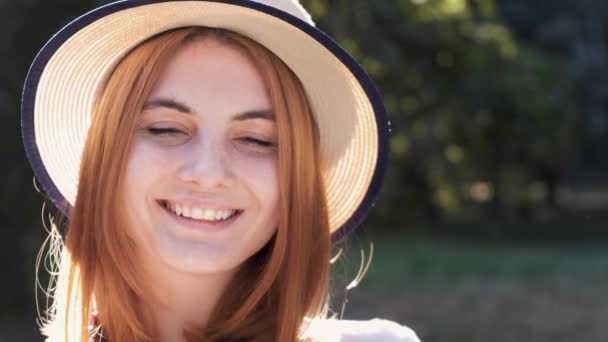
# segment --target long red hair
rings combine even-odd
[[[142,110],[144,102],[177,49],[195,39],[213,38],[237,48],[251,59],[264,81],[275,113],[278,135],[278,179],[280,195],[279,225],[275,235],[268,244],[246,262],[228,286],[205,327],[189,327],[185,332],[188,341],[297,341],[305,317],[318,317],[326,315],[329,286],[330,234],[323,176],[319,132],[302,85],[293,72],[276,56],[258,43],[239,34],[221,29],[188,27],[162,33],[138,45],[118,63],[101,90],[94,106],[93,119],[83,151],[77,197],[73,208],[64,243],[49,316],[43,330],[51,341],[85,342],[102,334],[105,340],[114,342],[131,341],[139,342],[159,340],[151,316],[145,315],[147,290],[136,265],[134,242],[127,236],[121,202],[124,178],[136,117]],[[101,328],[91,332],[86,329],[95,309]]]

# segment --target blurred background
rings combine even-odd
[[[370,217],[357,233],[336,246],[344,251],[335,265],[334,311],[351,319],[388,318],[412,327],[423,341],[505,342],[518,341],[556,342],[567,341],[608,342],[608,229],[608,157],[608,1],[597,0],[302,0],[320,27],[344,46],[370,72],[383,94],[392,125],[390,165],[382,194]],[[41,215],[44,198],[33,189],[32,174],[20,141],[19,104],[24,77],[36,53],[55,32],[77,16],[109,1],[69,0],[1,0],[0,5],[0,149],[4,164],[0,170],[0,257],[5,274],[0,290],[0,341],[40,341],[36,328],[35,279],[35,258],[45,236]],[[355,277],[360,264],[368,261],[372,242],[374,250],[370,269],[356,289],[344,289]]]

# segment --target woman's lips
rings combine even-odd
[[[177,222],[181,225],[186,226],[193,229],[206,230],[221,230],[227,228],[239,217],[243,210],[236,210],[234,214],[229,217],[225,219],[215,220],[195,219],[179,215],[170,208],[166,200],[159,200],[157,202],[162,209]]]

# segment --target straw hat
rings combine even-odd
[[[139,43],[156,34],[171,29],[188,26],[203,26],[225,28],[249,37],[270,49],[293,70],[304,86],[320,129],[322,151],[327,168],[324,172],[327,188],[330,224],[334,242],[360,224],[376,199],[385,170],[388,151],[388,124],[380,95],[369,77],[356,61],[334,41],[315,26],[310,16],[297,0],[218,0],[200,1],[152,0],[127,0],[112,3],[96,9],[74,20],[52,37],[35,58],[26,79],[22,101],[22,134],[26,153],[37,178],[50,199],[69,216],[77,191],[80,160],[91,119],[92,107],[96,94],[112,69],[125,54]]]

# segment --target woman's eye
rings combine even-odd
[[[182,134],[186,134],[184,132],[178,129],[169,127],[149,127],[150,128],[147,128],[148,133],[149,133],[155,136],[170,136]]]
[[[238,139],[245,142],[249,144],[255,145],[260,147],[269,148],[275,147],[275,143],[271,141],[264,140],[252,137],[245,137]]]

